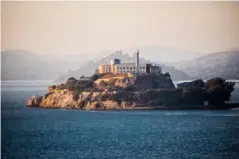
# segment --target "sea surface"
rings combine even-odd
[[[126,158],[130,159],[147,158],[158,158],[162,159],[167,158],[171,159],[188,158],[239,158],[239,110],[189,111],[182,110],[140,111],[89,111],[58,109],[29,108],[25,106],[26,100],[31,96],[36,94],[41,95],[47,92],[47,86],[52,82],[48,81],[27,82],[19,81],[10,81],[6,82],[2,82],[1,97],[1,154],[2,158],[30,159],[63,158],[71,159],[78,158],[97,159],[106,158],[112,159],[117,158]],[[234,102],[239,102],[239,90],[238,83],[232,97]]]

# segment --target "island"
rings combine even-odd
[[[123,110],[127,109],[134,110],[174,109],[226,109],[239,107],[239,105],[235,103],[228,103],[235,86],[235,82],[229,82],[219,77],[208,80],[205,82],[201,79],[190,82],[181,83],[176,86],[174,85],[169,73],[162,73],[161,67],[156,64],[149,63],[139,64],[139,54],[137,51],[136,62],[134,63],[123,63],[118,59],[113,59],[110,64],[100,65],[93,75],[90,77],[86,77],[82,76],[78,79],[71,77],[63,84],[49,86],[48,93],[42,96],[33,96],[29,99],[27,101],[26,105],[30,107],[51,108],[76,108],[86,110]]]

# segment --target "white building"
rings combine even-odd
[[[99,73],[110,73],[108,72],[115,73],[155,73],[160,72],[162,71],[160,66],[155,64],[147,63],[139,63],[139,54],[137,51],[136,63],[120,63],[122,62],[118,59],[111,60],[111,64],[103,65],[101,65],[98,67]]]

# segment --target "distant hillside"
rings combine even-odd
[[[215,77],[221,77],[227,79],[239,79],[239,50],[230,50],[232,51],[228,51],[218,52],[206,55],[199,58],[196,58],[195,60],[172,63],[169,64],[171,65],[178,69],[183,71],[190,75],[192,77],[198,78],[207,79]]]
[[[53,60],[24,50],[10,50],[6,51],[2,51],[1,54],[1,79],[4,80],[52,80],[56,79],[60,74],[68,73],[66,72],[71,68],[76,68],[75,64],[67,62],[61,61],[58,62]]]
[[[63,58],[60,56],[54,56],[40,55],[30,52],[23,50],[9,50],[3,51],[1,53],[2,74],[1,75],[2,80],[54,80],[56,79],[61,80],[65,80],[69,77],[73,76],[77,78],[83,75],[86,76],[91,76],[95,71],[100,64],[106,64],[110,63],[110,60],[116,57],[120,59],[124,62],[134,62],[136,59],[128,54],[122,54],[121,52],[117,52],[109,55],[103,58],[97,60],[93,58],[91,58],[95,60],[89,61],[83,61],[82,57],[76,58],[76,61],[57,61]],[[189,80],[191,79],[188,75],[183,72],[163,64],[162,65],[163,72],[169,72],[171,75],[173,80]],[[146,50],[142,49],[140,53],[141,57],[145,57],[141,54],[146,54]],[[161,55],[155,54],[155,59]],[[144,59],[139,59],[143,62],[148,62]],[[66,57],[67,60],[70,57]],[[76,62],[80,60],[82,62]],[[74,69],[76,71],[70,71]]]
[[[195,58],[197,58],[203,55],[202,53],[190,51],[177,49],[169,47],[155,46],[145,46],[143,47],[139,47],[128,49],[124,49],[121,51],[128,53],[132,53],[139,49],[140,53],[140,56],[143,57],[148,60],[153,61],[158,61],[159,63],[166,62],[176,62],[184,60],[191,60]]]
[[[139,46],[137,47],[126,48],[120,49],[120,50],[125,53],[128,53],[131,57],[138,49],[140,52],[140,56],[145,58],[145,59],[153,61],[157,60],[159,63],[166,62],[176,62],[184,60],[191,60],[195,58],[199,57],[203,55],[202,53],[184,50],[176,49],[170,47],[156,46]],[[84,53],[88,56],[84,58],[95,60],[93,61],[100,60],[101,57],[105,57],[116,51],[117,50],[103,50],[98,52],[94,52]],[[81,58],[81,55],[78,54],[78,58]],[[74,56],[77,57],[77,55]]]
[[[97,61],[90,61],[85,65],[82,66],[78,69],[77,70],[68,72],[68,74],[61,76],[56,80],[59,81],[64,81],[68,79],[70,77],[81,78],[79,77],[83,75],[86,76],[90,76],[93,74],[100,64],[109,64],[111,60],[111,59],[116,58],[122,59],[120,60],[125,63],[130,62],[134,62],[135,60],[136,59],[132,56],[129,56],[129,54],[124,54],[120,52],[116,52],[116,53],[111,54],[108,56]],[[169,72],[173,80],[188,80],[193,79],[185,73],[181,71],[177,70],[172,67],[169,67],[165,65],[161,65],[163,72]],[[142,63],[149,62],[149,61],[142,58],[140,58],[140,62],[144,62]]]
[[[199,52],[190,51],[177,49],[169,47],[157,46],[140,46],[136,47],[124,48],[120,49],[122,52],[127,53],[131,56],[138,50],[140,51],[140,56],[143,57],[148,60],[153,61],[158,61],[159,63],[166,62],[176,62],[184,60],[191,60],[198,57],[202,56],[203,54]],[[82,60],[88,61],[89,60],[97,61],[101,59],[101,57],[106,57],[116,51],[117,50],[114,49],[110,50],[104,50],[93,52],[83,52],[79,54],[79,52],[67,53],[67,57],[64,53],[58,53],[56,58],[55,55],[47,55],[48,57],[50,56],[57,59],[61,60],[63,59],[69,61],[73,61],[76,59],[80,60],[81,63],[85,61]],[[82,53],[83,54],[88,56],[84,56],[84,60],[82,57]]]

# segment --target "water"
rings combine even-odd
[[[171,158],[239,158],[239,110],[213,111],[111,111],[107,112],[99,111],[93,111],[91,112],[76,110],[31,108],[25,107],[25,103],[28,97],[34,94],[42,94],[47,91],[47,82],[41,83],[29,82],[21,83],[23,82],[10,83],[2,83],[2,112],[1,116],[2,120],[2,134],[1,138],[2,142],[2,158],[88,158]],[[238,95],[234,93],[234,101]]]

